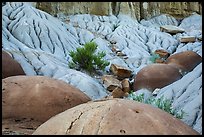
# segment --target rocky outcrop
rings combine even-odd
[[[128,69],[122,66],[115,64],[111,64],[110,69],[111,72],[116,76],[121,79],[125,78],[129,78],[130,77],[132,73],[131,70]]]
[[[110,96],[111,95],[114,98],[122,98],[128,95],[131,90],[130,83],[129,84],[129,80],[130,79],[126,78],[122,80],[117,79],[115,76],[111,75],[105,75],[101,77],[102,81],[102,82],[104,86],[107,90],[111,92]]]
[[[182,36],[184,37],[180,37],[180,42],[185,43],[191,42],[195,42],[196,41],[196,37],[194,36]]]
[[[26,75],[23,69],[19,63],[10,56],[7,52],[3,51],[2,52],[2,79],[7,77],[21,75]]]
[[[103,83],[105,88],[110,91],[112,91],[117,87],[122,88],[121,82],[116,78],[114,76],[110,75],[106,75],[102,76],[101,80],[102,78],[102,83]]]
[[[131,17],[139,20],[144,19],[148,19],[152,17],[152,16],[156,16],[162,13],[164,14],[167,13],[174,16],[175,17],[179,18],[183,18],[190,15],[191,13],[196,12],[202,14],[202,7],[201,3],[197,2],[37,2],[36,5],[37,8],[45,11],[55,16],[56,16],[60,14],[70,15],[79,14],[87,14],[104,15],[102,16],[109,15],[116,15],[123,14],[131,16]]]
[[[124,92],[129,92],[131,89],[130,83],[128,78],[124,79],[121,81],[122,88]]]
[[[175,34],[184,32],[185,30],[176,26],[170,25],[163,25],[165,26],[161,26],[160,29],[162,32],[170,33],[171,34]]]
[[[2,80],[2,103],[3,101],[2,108],[2,118],[5,119],[11,118],[16,119],[21,119],[25,118],[34,120],[44,122],[53,116],[65,110],[80,104],[92,100],[78,89],[62,81],[57,80],[42,76],[16,76],[14,77],[10,77]]]
[[[110,100],[105,100],[93,102],[82,104],[63,112],[57,115],[50,119],[39,127],[33,134],[34,135],[73,135],[77,134],[86,135],[100,135],[104,134],[109,135],[131,135],[129,134],[146,135],[179,135],[185,134],[192,135],[198,135],[198,133],[187,125],[169,114],[159,109],[146,104],[141,103],[133,101],[121,99],[108,99]]]
[[[42,124],[42,122],[34,120],[35,119],[23,118],[21,119],[2,119],[2,135],[31,135],[37,128],[38,127]]]
[[[114,98],[123,98],[123,97],[128,95],[128,92],[124,92],[121,88],[117,87],[112,91],[111,96]]]
[[[187,124],[192,127],[201,134],[202,134],[202,87],[202,63],[201,63],[195,67],[194,70],[188,73],[179,80],[165,87],[160,89],[156,98],[159,98],[163,96],[167,99],[172,100],[173,106],[173,108],[179,111],[183,110],[185,112],[184,116],[181,120]]]
[[[101,98],[107,95],[106,91],[100,83],[88,75],[78,71],[68,68],[68,60],[70,59],[69,52],[75,49],[80,46],[78,39],[79,37],[75,35],[76,31],[73,27],[69,28],[71,32],[69,32],[62,22],[61,22],[47,13],[40,11],[27,4],[17,3],[14,2],[7,5],[3,6],[3,12],[5,13],[2,20],[3,24],[3,29],[2,27],[3,35],[2,34],[3,40],[2,48],[7,50],[17,62],[18,60],[27,75],[39,75],[48,76],[53,78],[62,80],[78,88],[92,99],[96,99]],[[14,23],[9,24],[8,20]],[[86,37],[90,36],[85,33]],[[19,10],[13,10],[15,9],[21,9]]]
[[[76,88],[62,81],[57,80],[42,76],[12,76],[14,77],[9,77],[2,80],[2,132],[5,136],[5,134],[13,134],[17,135],[19,134],[23,134],[29,135],[33,133],[37,127],[50,118],[55,115],[77,105],[92,100],[79,90]]]
[[[148,90],[153,92],[153,90],[157,88],[161,88],[170,84],[178,80],[183,76],[180,74],[178,69],[172,66],[164,64],[151,64],[153,65],[149,65],[140,70],[135,76],[134,80],[134,84],[133,88],[135,92],[136,91],[140,89],[148,89]]]
[[[168,59],[167,57],[166,64],[174,66],[178,68],[182,74],[185,74],[193,70],[196,66],[202,62],[202,57],[195,52],[191,51],[186,51],[178,53],[171,55]]]
[[[167,59],[170,55],[171,54],[167,51],[162,49],[158,49],[154,51],[154,53],[159,55],[161,59],[162,58]]]
[[[68,64],[71,59],[68,52],[75,50],[78,47],[83,46],[84,43],[92,41],[98,45],[97,52],[105,51],[107,55],[103,58],[111,63],[109,64],[118,64],[130,69],[132,74],[136,74],[144,67],[152,63],[149,59],[151,54],[158,49],[163,49],[167,51],[171,54],[177,53],[188,50],[194,51],[202,57],[202,42],[198,41],[191,43],[180,43],[178,39],[182,36],[195,36],[197,38],[202,36],[202,16],[195,14],[186,18],[180,22],[173,17],[166,14],[155,16],[150,20],[146,20],[146,25],[136,20],[122,14],[107,16],[100,16],[87,14],[64,16],[60,16],[60,18],[55,18],[48,14],[28,5],[19,3],[8,3],[2,7],[2,49],[7,51],[11,54],[13,58],[19,62],[27,75],[37,75],[48,76],[53,78],[62,80],[78,88],[93,100],[102,98],[108,95],[98,76],[89,76],[84,72],[80,72],[69,68]],[[158,30],[161,25],[170,25],[168,24],[178,26],[185,29],[185,32],[174,35],[173,36]],[[184,121],[202,134],[202,129],[197,128],[203,126],[198,123],[202,123],[202,114],[196,108],[194,112],[198,113],[199,118],[194,122],[194,126],[186,121],[196,118],[198,116],[193,114],[188,118]],[[191,81],[198,81],[196,82],[191,82],[189,87],[194,87],[201,79],[196,80],[196,77],[192,77]],[[193,94],[196,99],[199,96],[195,90],[189,90],[189,93]],[[128,56],[117,56],[116,51],[121,52]],[[107,66],[103,75],[107,74],[110,70],[110,66]],[[178,92],[186,93],[182,91],[187,88],[186,84],[182,89],[178,89]],[[113,44],[117,50],[113,52],[111,49]],[[171,94],[171,90],[165,90],[167,93]],[[202,105],[202,100],[196,104],[198,105]],[[202,88],[202,83],[198,86]],[[196,69],[191,72],[197,71]],[[202,77],[202,72],[200,76]]]

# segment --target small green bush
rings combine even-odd
[[[182,112],[179,112],[175,109],[172,108],[172,101],[168,99],[164,99],[163,95],[161,98],[156,99],[153,97],[151,97],[146,100],[144,100],[144,93],[139,95],[134,95],[133,92],[131,92],[128,97],[133,99],[134,100],[139,102],[148,104],[153,105],[153,106],[161,109],[171,114],[175,117],[179,119],[182,119],[186,113],[182,110],[180,111]]]
[[[76,52],[72,51],[71,51],[69,55],[72,57],[72,62],[69,63],[69,67],[72,68],[79,69],[83,69],[91,73],[94,72],[96,72],[96,70],[105,70],[105,67],[109,65],[109,62],[102,59],[106,55],[105,52],[98,52],[97,54],[95,53],[97,48],[98,47],[96,43],[92,42],[89,42],[84,45],[84,46],[80,48],[80,47],[76,49]]]

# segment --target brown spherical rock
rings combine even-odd
[[[191,51],[185,51],[183,52],[182,52],[174,54],[167,58],[166,63],[167,64],[172,65],[178,68],[182,73],[187,72],[189,72],[193,70],[198,64],[202,62],[202,57],[195,52]]]
[[[143,134],[150,135],[165,135],[194,134],[200,134],[181,121],[175,118],[171,115],[159,109],[146,104],[140,103],[135,101],[124,99],[109,99],[107,100],[103,100],[95,102],[90,102],[79,105],[61,113],[53,117],[47,121],[37,128],[33,135],[73,135],[77,134],[82,135],[127,135],[134,134],[139,135]]]
[[[20,64],[10,56],[7,52],[3,51],[2,52],[2,79],[10,76],[25,75],[26,75]]]
[[[170,65],[162,64],[152,64],[150,65],[149,65],[140,70],[136,75],[134,79],[133,87],[134,91],[136,91],[140,89],[147,89],[151,91],[152,91],[157,88],[161,88],[170,84],[178,80],[183,76],[180,74],[178,69]]]
[[[90,101],[90,98],[83,93],[83,92],[76,88],[62,81],[43,76],[12,76],[14,77],[9,77],[2,80],[2,118],[4,119],[9,118],[20,119],[24,118],[29,119],[35,119],[33,120],[44,122],[53,116],[70,108],[83,103]]]

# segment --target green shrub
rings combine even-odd
[[[72,62],[69,63],[69,67],[72,68],[79,69],[83,69],[91,73],[96,71],[97,70],[105,70],[105,67],[109,65],[109,62],[106,61],[102,59],[106,55],[105,52],[98,52],[97,54],[95,53],[97,48],[97,44],[93,42],[89,42],[84,45],[84,46],[80,48],[80,47],[76,49],[76,51],[77,52],[71,51],[69,55],[72,57]]]
[[[181,112],[177,111],[177,110],[172,108],[172,101],[168,99],[164,99],[164,97],[163,96],[157,99],[156,99],[153,97],[151,97],[146,100],[144,100],[144,93],[139,95],[134,95],[133,92],[131,92],[128,97],[128,98],[132,98],[134,100],[139,102],[148,104],[153,105],[153,106],[161,109],[171,114],[175,117],[179,119],[182,119],[186,114],[182,109]]]

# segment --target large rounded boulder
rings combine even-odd
[[[147,89],[150,91],[152,91],[157,88],[161,88],[170,84],[180,79],[182,76],[177,68],[170,65],[162,64],[152,64],[143,68],[135,75],[133,87],[134,91],[136,91],[140,89]]]
[[[9,77],[2,80],[2,118],[5,119],[9,118],[18,119],[32,119],[37,121],[44,122],[53,116],[68,109],[80,104],[90,101],[90,98],[83,93],[83,92],[76,88],[62,81],[43,76],[12,76],[14,77]]]
[[[195,135],[199,133],[178,119],[167,113],[159,109],[149,105],[130,100],[124,99],[110,99],[106,100],[94,101],[79,105],[63,112],[53,117],[47,121],[37,128],[33,135],[77,135],[75,134],[82,135],[127,135],[134,134],[139,135],[143,134],[150,135],[173,135],[186,134],[191,135],[189,134]]]
[[[166,61],[166,64],[175,66],[176,67],[183,73],[184,73],[184,74],[193,70],[196,66],[202,62],[202,57],[200,55],[193,51],[183,51],[185,52],[176,53],[168,57]]]
[[[2,52],[2,79],[10,76],[25,75],[25,73],[23,69],[19,63],[10,56],[7,52],[3,51]]]

